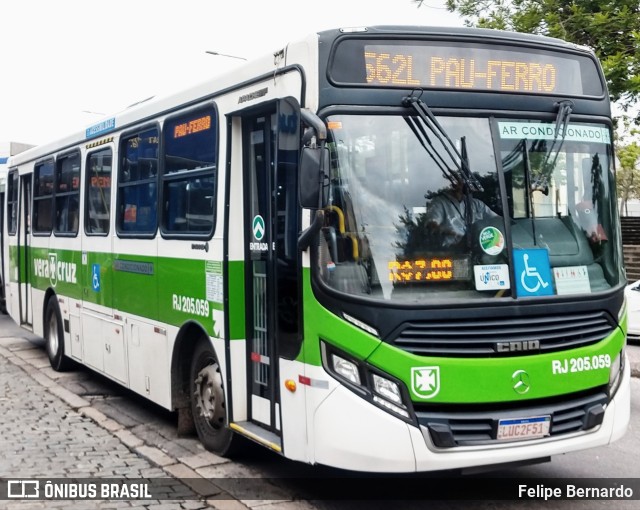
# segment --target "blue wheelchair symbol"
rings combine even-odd
[[[552,277],[548,251],[545,249],[539,249],[523,250],[515,249],[513,253],[514,257],[516,282],[518,296],[531,296],[554,295]]]
[[[98,292],[100,292],[101,287],[100,272],[100,265],[98,264],[93,264],[92,267],[92,287],[93,291]]]

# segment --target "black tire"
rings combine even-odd
[[[209,342],[203,340],[198,343],[194,352],[191,365],[189,386],[191,407],[194,422],[198,437],[205,448],[219,455],[228,457],[235,456],[243,451],[243,438],[238,436],[228,426],[228,421],[223,379],[218,361]]]
[[[51,297],[48,301],[45,313],[44,331],[45,347],[52,368],[56,371],[61,372],[69,370],[73,366],[71,360],[65,355],[64,348],[64,334],[60,310],[55,297]]]

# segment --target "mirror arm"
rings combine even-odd
[[[322,120],[308,109],[304,108],[300,110],[302,120],[315,131],[318,140],[325,141],[327,137],[327,130],[326,126]]]
[[[298,239],[298,246],[301,251],[305,251],[310,245],[312,241],[315,236],[321,229],[324,223],[324,210],[316,210],[314,219],[310,226],[301,233]]]
[[[315,212],[315,216],[310,226],[301,233],[298,239],[298,246],[301,251],[306,251],[311,244],[314,238],[321,229],[324,224],[324,210],[322,210],[322,188],[324,184],[323,180],[324,172],[324,158],[320,157],[319,180],[319,191],[318,204],[319,208]],[[304,108],[300,109],[301,118],[304,123],[312,128],[316,135],[316,141],[319,142],[320,147],[323,151],[327,137],[327,129],[325,123],[315,114],[308,109]]]

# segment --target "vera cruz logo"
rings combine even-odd
[[[424,399],[432,398],[438,394],[440,387],[440,369],[436,366],[432,366],[430,367],[413,367],[411,370],[411,387],[414,394]]]
[[[58,254],[54,252],[49,252],[46,258],[35,257],[33,260],[33,274],[38,278],[48,279],[54,288],[60,282],[75,284],[77,283],[76,272],[77,268],[76,263],[59,260]]]
[[[48,253],[49,261],[49,275],[51,286],[55,287],[57,283],[57,263],[58,259],[57,257],[57,253]]]

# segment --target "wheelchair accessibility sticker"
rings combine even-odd
[[[516,285],[518,296],[535,296],[554,295],[552,276],[548,252],[546,249],[530,249],[526,250],[514,249],[513,253],[514,259]]]
[[[101,288],[100,273],[100,265],[98,264],[93,264],[92,267],[92,290],[96,292],[100,292]]]

